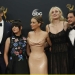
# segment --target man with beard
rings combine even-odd
[[[68,43],[68,48],[69,62],[69,71],[71,74],[75,74],[75,10],[71,10],[73,11],[69,11],[67,15],[67,18],[69,26],[67,30],[67,34],[68,38],[67,37]]]

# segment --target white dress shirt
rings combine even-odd
[[[69,37],[72,44],[74,46],[75,34],[75,30],[73,28],[69,33]]]
[[[2,23],[2,26],[0,26],[0,44],[1,42],[3,37],[4,27],[4,23],[3,19],[0,23]]]

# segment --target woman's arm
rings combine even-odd
[[[4,60],[7,67],[8,64],[8,53],[10,45],[10,38],[7,38],[5,45],[4,54]]]
[[[46,30],[49,34],[49,25],[46,25]]]
[[[27,42],[27,55],[30,56],[30,52],[31,52],[29,44]]]
[[[65,21],[64,24],[64,30],[66,31],[68,27],[69,27],[68,22]]]
[[[49,29],[49,25],[46,25],[46,26],[47,38],[46,46],[48,46],[49,43],[50,47],[52,45],[51,42],[49,35],[50,30]]]
[[[52,45],[52,44],[49,36],[47,32],[47,42],[51,47]]]
[[[28,40],[29,42],[30,33],[29,31],[27,38],[27,53],[29,57],[31,51],[30,49],[30,46]]]

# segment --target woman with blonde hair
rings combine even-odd
[[[68,65],[67,67],[68,63],[68,54],[67,50],[66,37],[66,33],[67,25],[68,25],[66,21],[64,19],[62,11],[59,7],[55,6],[56,7],[52,7],[49,12],[49,18],[50,24],[46,25],[46,30],[49,34],[49,36],[51,40],[52,44],[51,51],[51,59],[48,60],[51,61],[51,67],[50,65],[51,69],[51,73],[58,74],[67,74],[68,72],[67,68],[68,70]]]

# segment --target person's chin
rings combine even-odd
[[[72,23],[68,23],[73,26],[75,23],[71,22]]]
[[[73,24],[71,23],[73,22],[68,22],[69,25]]]
[[[52,19],[56,20],[59,19],[57,18],[59,17],[56,17]]]
[[[14,34],[17,34],[17,32],[14,32]]]
[[[33,30],[34,30],[34,28],[30,28]]]

